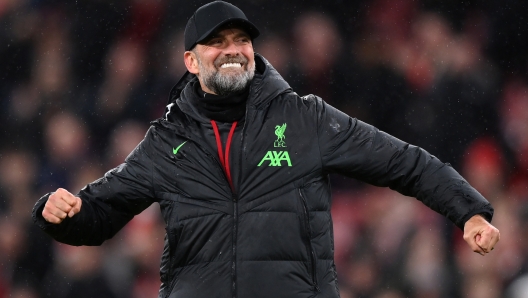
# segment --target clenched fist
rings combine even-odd
[[[59,188],[57,191],[50,195],[43,209],[42,214],[45,220],[51,223],[58,224],[62,222],[67,216],[71,218],[76,214],[80,212],[82,201],[79,197],[76,197],[65,189]]]
[[[499,240],[500,236],[499,230],[489,223],[480,215],[475,215],[468,220],[465,224],[464,229],[464,234],[463,239],[469,244],[473,251],[478,253],[484,255],[490,252],[494,249],[494,247]]]

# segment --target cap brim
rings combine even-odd
[[[247,32],[251,38],[253,40],[259,36],[260,32],[255,25],[247,20],[240,18],[231,18],[221,22],[208,31],[198,38],[196,44],[202,43],[204,41],[212,34],[216,32],[223,26],[232,23],[234,27],[239,27]]]

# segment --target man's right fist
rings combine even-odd
[[[76,197],[65,189],[59,188],[57,191],[50,195],[43,209],[42,214],[45,220],[51,223],[58,224],[62,222],[67,216],[71,218],[76,214],[80,212],[82,201],[79,197]]]

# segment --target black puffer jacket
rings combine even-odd
[[[236,144],[238,153],[229,159],[237,159],[235,189],[230,188],[229,176],[217,154],[202,138],[204,126],[189,114],[186,98],[192,76],[186,77],[172,92],[175,102],[168,106],[165,117],[154,122],[143,141],[127,158],[125,163],[109,172],[102,178],[90,184],[79,193],[83,203],[81,212],[58,225],[47,224],[40,215],[48,196],[44,196],[35,206],[33,215],[36,223],[57,240],[71,245],[98,245],[110,238],[132,218],[154,202],[159,202],[166,224],[166,240],[161,266],[162,286],[159,297],[253,297],[338,297],[333,251],[332,219],[330,214],[331,194],[328,179],[328,173],[338,173],[380,186],[387,186],[403,194],[416,197],[429,207],[446,216],[460,228],[473,214],[481,213],[491,220],[493,210],[488,202],[453,169],[425,151],[401,141],[337,110],[315,96],[299,97],[264,58],[256,54],[256,61],[261,72],[256,75],[250,87],[244,126]]]

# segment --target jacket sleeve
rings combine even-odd
[[[490,222],[493,215],[493,209],[489,202],[477,191],[456,171],[449,164],[443,163],[437,158],[421,148],[409,144],[357,119],[350,117],[321,100],[317,98],[318,136],[323,170],[328,173],[338,173],[373,185],[387,187],[397,191],[404,195],[415,197],[429,207],[447,218],[462,230],[466,221],[474,215],[481,214]]]
[[[35,204],[32,214],[34,222],[57,241],[72,245],[100,245],[106,240],[111,238],[128,222],[135,216],[151,205],[154,200],[152,185],[152,164],[149,147],[151,142],[151,134],[149,131],[145,138],[126,159],[124,163],[108,172],[101,178],[85,186],[77,195],[82,201],[81,211],[71,218],[67,218],[59,224],[48,223],[42,216],[42,211],[46,202],[51,193],[44,196]]]

